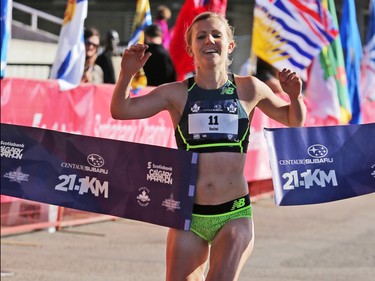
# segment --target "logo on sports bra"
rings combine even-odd
[[[191,107],[191,111],[194,113],[198,112],[200,110],[200,106],[199,106],[195,103],[193,107]]]
[[[226,94],[227,95],[232,95],[234,92],[235,88],[233,87],[223,87],[221,93],[219,94],[224,95]]]
[[[237,109],[237,107],[235,103],[231,103],[233,104],[230,104],[230,106],[227,106],[227,109],[229,113],[236,113]]]

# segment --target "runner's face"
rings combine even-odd
[[[234,41],[229,41],[226,29],[224,23],[218,20],[212,19],[207,19],[196,22],[192,27],[192,39],[191,44],[190,51],[195,60],[195,62],[198,67],[202,67],[207,64],[221,65],[225,65],[229,54],[233,51],[234,45]]]

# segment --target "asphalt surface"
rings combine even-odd
[[[271,197],[256,201],[253,205],[256,238],[254,251],[241,273],[240,280],[261,281],[371,281],[375,280],[375,194],[329,203],[308,206],[276,207]],[[145,223],[122,219],[117,220],[78,226],[51,233],[46,230],[1,238],[1,280],[8,281],[63,281],[118,281],[154,281],[165,280],[165,252],[166,228]]]

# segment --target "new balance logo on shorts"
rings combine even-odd
[[[245,206],[245,198],[239,198],[241,199],[234,200],[233,203],[231,210],[232,211],[238,209],[239,209]]]

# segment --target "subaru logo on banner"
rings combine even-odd
[[[264,130],[268,148],[273,179],[275,199],[277,205],[298,205],[322,203],[363,195],[375,192],[375,123],[370,124],[320,127],[266,129]]]
[[[198,154],[175,149],[129,142],[64,133],[50,130],[15,125],[1,124],[1,194],[90,212],[99,213],[141,221],[174,228],[188,230],[190,226],[197,175],[197,166]]]

